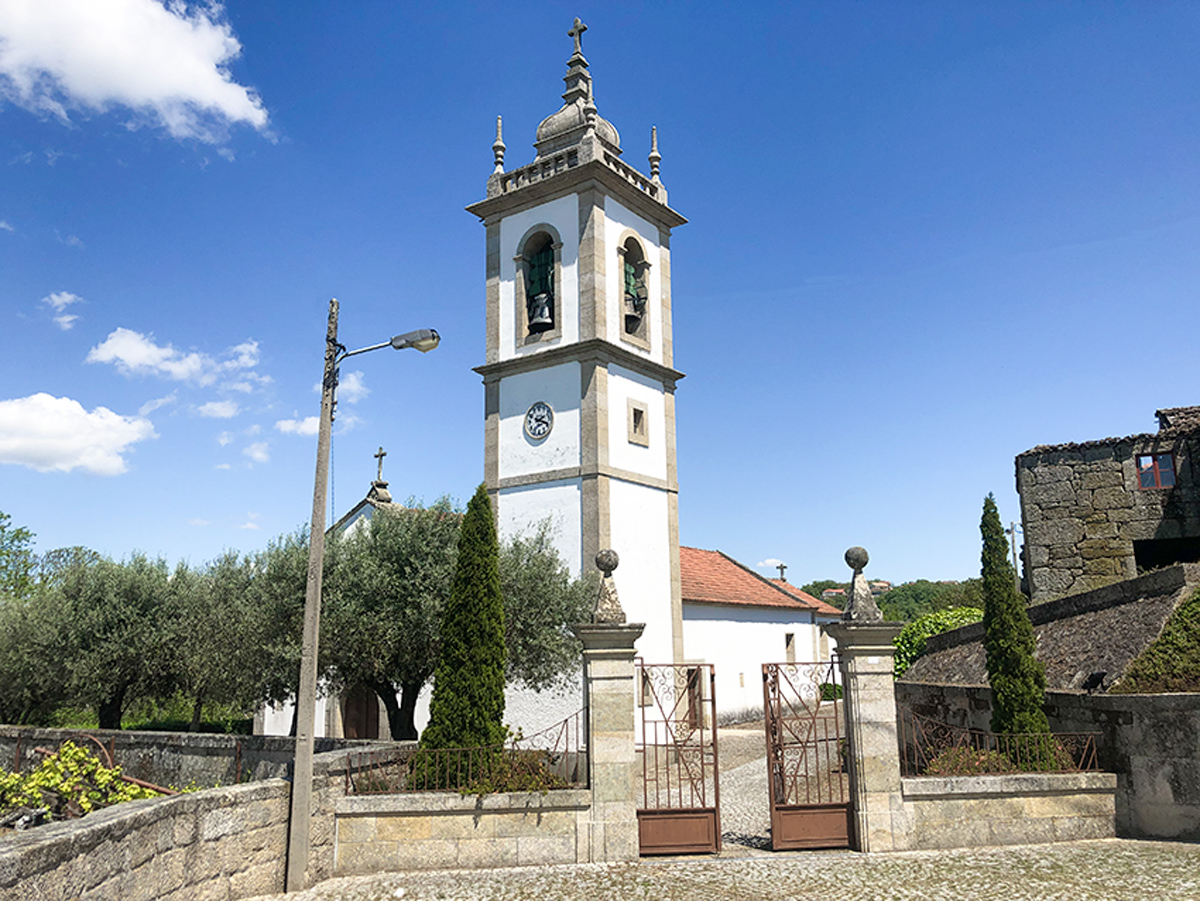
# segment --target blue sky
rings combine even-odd
[[[681,541],[751,563],[783,559],[793,582],[847,575],[840,555],[852,543],[871,550],[870,576],[899,580],[977,575],[981,499],[995,491],[1004,520],[1019,519],[1012,458],[1032,445],[1154,431],[1154,409],[1200,403],[1200,357],[1195,348],[1200,270],[1200,6],[1178,3],[525,4],[517,10],[464,4],[253,2],[165,7],[151,0],[0,0],[0,509],[36,533],[38,550],[79,543],[119,557],[136,549],[201,564],[226,548],[251,550],[307,521],[310,511],[321,354],[328,298],[342,301],[341,341],[356,348],[420,326],[439,329],[443,345],[429,354],[378,352],[347,362],[333,452],[333,510],[340,515],[366,492],[382,444],[394,494],[467,498],[482,477],[483,359],[483,229],[462,207],[484,197],[496,114],[503,114],[509,168],[531,161],[535,125],[559,107],[573,15],[583,17],[598,110],[620,130],[626,161],[645,171],[651,124],[657,125],[671,204],[691,220],[672,239],[678,429]]]

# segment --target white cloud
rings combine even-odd
[[[776,568],[784,562],[776,558],[768,558],[756,564],[756,567],[767,567]]]
[[[61,243],[65,245],[82,249],[84,247],[84,243],[76,235],[68,235],[64,237],[56,231],[55,232],[57,240]]]
[[[194,383],[203,386],[212,384],[222,372],[245,369],[256,365],[258,358],[257,343],[252,341],[231,348],[225,355],[228,359],[217,361],[208,354],[197,352],[183,353],[169,344],[159,346],[152,337],[120,326],[107,336],[105,340],[89,351],[86,362],[113,363],[122,374],[129,376],[152,374],[163,378]],[[245,378],[258,378],[252,373],[246,373]]]
[[[231,464],[227,463],[220,463],[222,464],[217,464],[214,468],[218,470],[228,470],[232,469]]]
[[[259,530],[260,526],[256,523],[252,522],[246,522],[236,527],[243,530]]]
[[[103,111],[116,107],[132,110],[136,117],[127,127],[148,123],[166,129],[174,138],[191,138],[210,143],[224,142],[230,124],[245,123],[265,133],[269,117],[257,94],[234,81],[227,65],[241,54],[241,47],[220,3],[146,0],[0,0],[0,95],[35,113],[68,120],[68,109]]]
[[[202,405],[197,408],[197,413],[204,417],[226,419],[236,417],[241,410],[235,401],[229,400],[211,401]]]
[[[41,472],[57,471],[68,472],[80,468],[97,475],[117,475],[126,471],[127,466],[123,456],[136,442],[156,437],[152,424],[146,418],[122,416],[104,407],[98,407],[89,412],[75,400],[66,397],[56,398],[44,392],[23,398],[0,401],[0,463],[12,463],[26,466]]]
[[[210,525],[209,521],[199,518],[192,518],[188,520],[188,524],[192,526],[199,527],[204,527]]]
[[[15,232],[15,228],[8,221],[4,220],[0,220],[0,229],[11,233]]]
[[[139,415],[143,417],[160,408],[176,402],[177,398],[177,394],[174,392],[166,396],[148,401],[139,408]]]
[[[126,375],[152,374],[180,381],[194,381],[202,385],[210,384],[215,380],[214,361],[207,355],[195,352],[185,355],[170,345],[160,346],[155,343],[153,338],[120,326],[115,330],[100,344],[89,351],[86,362],[114,363],[119,371]]]
[[[232,433],[226,431],[219,434],[216,439],[218,444],[223,447],[228,445],[233,441],[233,437]]]
[[[253,436],[259,434],[261,431],[261,427],[259,424],[255,423],[245,429],[243,433],[248,436]]]
[[[51,306],[55,312],[60,313],[69,306],[73,304],[82,302],[83,298],[71,292],[65,291],[54,292],[42,298],[40,302]]]
[[[48,305],[58,314],[53,317],[55,324],[64,331],[70,330],[78,319],[79,315],[64,313],[65,309],[72,304],[83,302],[83,298],[71,292],[63,291],[53,293],[41,299],[41,303]]]
[[[275,423],[275,428],[285,434],[293,434],[307,436],[317,435],[319,428],[319,416],[311,416],[303,419],[280,420]]]
[[[364,380],[364,373],[360,371],[355,371],[340,377],[337,392],[338,400],[346,403],[353,404],[369,395],[370,389],[366,387]]]
[[[269,461],[268,443],[264,442],[258,442],[250,445],[243,449],[243,454],[255,462],[261,463],[265,463]]]

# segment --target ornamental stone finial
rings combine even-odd
[[[619,555],[613,549],[604,549],[597,554],[595,560],[597,566],[603,574],[596,607],[593,617],[593,622],[599,624],[622,624],[626,622],[625,614],[619,602],[616,586],[612,578],[612,573],[619,564]]]
[[[651,143],[651,150],[648,157],[652,181],[659,182],[659,174],[661,155],[658,150],[656,126],[652,126]]]
[[[855,546],[846,550],[844,560],[854,573],[848,599],[842,618],[844,622],[867,623],[883,622],[883,616],[876,603],[866,579],[862,572],[869,561],[868,551],[859,546]]]
[[[502,138],[502,117],[498,115],[496,121],[496,138],[492,147],[494,154],[494,174],[502,174],[504,170],[503,165],[506,147]]]

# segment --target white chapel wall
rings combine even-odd
[[[812,613],[779,608],[689,603],[683,605],[684,658],[689,662],[714,664],[718,712],[762,708],[762,663],[786,662],[786,633],[795,635],[795,661],[807,662],[819,660],[819,630]]]
[[[561,305],[560,314],[561,338],[549,342],[549,346],[576,342],[579,337],[578,274],[579,217],[577,196],[572,194],[506,217],[500,222],[499,347],[499,359],[504,360],[544,350],[547,345],[541,343],[518,347],[516,331],[515,287],[516,269],[514,258],[520,251],[519,243],[532,226],[545,223],[554,226],[562,240],[561,259],[562,284],[558,288]]]

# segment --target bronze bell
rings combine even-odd
[[[552,296],[547,293],[540,293],[529,299],[527,309],[529,331],[533,333],[547,331],[554,327],[552,303]]]
[[[625,311],[624,316],[626,333],[632,334],[636,333],[641,324],[645,312],[646,298],[635,294],[625,293]]]

